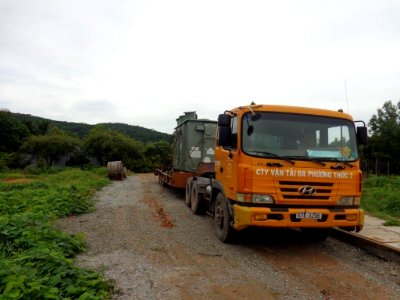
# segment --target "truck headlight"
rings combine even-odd
[[[272,204],[274,203],[274,199],[271,195],[267,194],[247,194],[237,193],[237,201],[241,202],[256,203],[268,204]]]
[[[345,197],[341,197],[337,202],[337,205],[350,206],[356,205],[360,205],[360,197],[346,196]]]
[[[260,203],[273,204],[274,202],[274,200],[272,196],[267,194],[253,194],[253,203]]]

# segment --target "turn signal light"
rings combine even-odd
[[[267,220],[267,214],[265,213],[257,213],[254,215],[254,219],[257,221],[263,221]]]
[[[356,221],[357,219],[357,215],[355,214],[350,214],[346,215],[346,220],[349,221]]]
[[[360,205],[360,197],[346,196],[345,197],[341,197],[337,202],[338,205],[347,206]]]

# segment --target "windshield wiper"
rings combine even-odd
[[[345,167],[341,165],[339,165],[339,163],[343,163],[341,164],[346,165],[352,168],[354,167],[354,165],[348,162],[340,160],[336,158],[330,158],[329,161],[332,161],[337,163],[337,165],[335,166],[331,166],[332,169],[344,169]]]
[[[327,164],[317,159],[312,158],[304,156],[288,156],[293,159],[298,159],[307,161],[311,161],[319,164],[323,166],[327,166],[325,165]]]
[[[293,165],[296,163],[294,161],[290,159],[279,155],[275,153],[270,152],[258,151],[250,151],[250,153],[257,154],[257,155],[270,156],[289,162]]]

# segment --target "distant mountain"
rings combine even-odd
[[[112,130],[120,132],[132,137],[138,141],[147,142],[153,142],[163,140],[170,142],[174,141],[173,140],[173,135],[159,132],[152,129],[148,129],[143,127],[121,123],[99,123]]]
[[[152,129],[148,129],[140,126],[135,126],[122,123],[99,123],[109,129],[123,133],[133,138],[138,141],[145,143],[150,142],[154,142],[164,140],[169,142],[173,142],[173,136],[169,134],[159,132]],[[64,131],[71,132],[77,134],[81,139],[96,125],[91,125],[84,123],[79,123],[60,121],[52,120],[39,117],[28,114],[12,113],[14,117],[26,124],[32,123],[36,123],[42,121],[48,121],[56,126],[60,129]]]

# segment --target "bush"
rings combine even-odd
[[[0,171],[4,171],[10,169],[22,169],[27,166],[30,162],[32,158],[28,155],[17,152],[14,152],[10,153],[0,152]]]
[[[102,126],[95,126],[84,139],[84,148],[89,155],[92,155],[97,158],[100,163],[104,166],[110,161],[123,161],[124,165],[131,170],[138,171],[145,168],[144,151],[143,144],[133,139],[128,136],[118,132],[114,132]]]
[[[53,162],[57,161],[62,157],[66,155],[70,154],[79,149],[80,144],[80,140],[78,138],[74,137],[61,133],[57,132],[49,135],[33,136],[29,137],[23,144],[20,149],[22,151],[31,154],[36,156],[34,157],[45,159],[48,166],[52,166]]]

